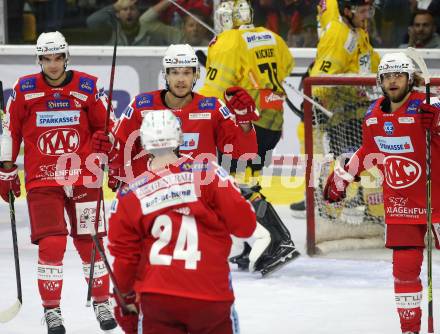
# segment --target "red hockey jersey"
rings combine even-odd
[[[425,93],[412,92],[406,102],[397,110],[390,113],[384,112],[381,108],[383,97],[374,102],[367,111],[363,124],[363,145],[355,154],[359,159],[361,170],[376,164],[381,170],[384,177],[383,184],[385,219],[386,224],[426,224],[426,150],[425,131],[420,122],[418,115],[419,106],[425,99]],[[440,174],[440,134],[433,134],[431,143],[432,157],[432,219],[434,223],[440,223]],[[351,158],[350,163],[350,170],[355,170],[353,166],[355,159]]]
[[[20,149],[21,142],[24,141],[24,159],[25,181],[27,190],[37,187],[46,186],[73,185],[84,184],[94,182],[96,177],[90,178],[98,173],[99,168],[96,161],[86,160],[92,152],[90,141],[93,132],[104,127],[106,117],[107,99],[103,89],[97,86],[97,78],[82,72],[74,71],[67,71],[71,79],[66,85],[58,87],[51,87],[45,81],[42,73],[30,75],[19,78],[13,89],[13,93],[7,104],[3,127],[4,133],[12,135],[13,149],[13,161],[15,161]],[[113,126],[113,114],[108,125]]]
[[[256,228],[256,217],[251,204],[243,198],[225,170],[214,163],[198,163],[187,157],[183,157],[176,164],[155,172],[147,170],[147,174],[120,188],[110,210],[109,227],[109,249],[114,258],[114,272],[122,292],[130,292],[133,288],[138,292],[147,292],[171,295],[204,300],[227,301],[234,299],[229,266],[227,259],[231,248],[231,234],[243,238],[250,237]],[[212,181],[206,183],[206,178]]]
[[[232,120],[230,112],[223,102],[214,97],[205,97],[193,92],[193,98],[191,102],[181,109],[172,110],[181,123],[183,135],[183,143],[179,149],[181,153],[190,155],[194,158],[201,155],[215,162],[217,155],[217,148],[220,152],[231,154],[234,159],[241,158],[245,160],[252,159],[257,151],[256,133],[254,129],[246,133]],[[139,131],[144,114],[151,110],[158,110],[169,109],[165,104],[161,95],[164,95],[165,91],[158,90],[153,92],[143,93],[136,96],[122,114],[112,131],[121,145],[120,151],[124,152],[126,145],[131,147],[131,156],[123,158],[126,162],[142,151],[139,138]],[[135,160],[133,163],[134,175],[137,176],[144,171],[145,160],[139,159],[139,173]]]

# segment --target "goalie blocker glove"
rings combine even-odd
[[[226,105],[236,117],[236,122],[239,124],[246,124],[253,121],[257,121],[260,117],[260,116],[253,99],[247,92],[247,91],[240,87],[236,86],[226,89],[224,94],[224,98]]]
[[[18,169],[16,165],[12,165],[14,166],[10,169],[5,169],[2,165],[0,168],[0,195],[5,202],[9,202],[9,192],[11,189],[15,197],[19,197],[21,193],[20,186],[20,180],[18,176]]]

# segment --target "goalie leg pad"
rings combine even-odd
[[[282,221],[278,214],[276,212],[271,203],[267,202],[264,198],[260,198],[252,201],[252,203],[256,212],[257,220],[263,227],[269,231],[271,238],[274,243],[278,243],[282,241],[288,240],[292,239],[289,231]]]
[[[27,194],[27,199],[31,230],[31,242],[38,245],[39,240],[49,236],[64,235],[68,234],[64,217],[64,213],[65,195],[62,187],[42,187],[29,190]]]
[[[38,272],[38,287],[42,301],[43,307],[58,307],[60,304],[61,294],[63,282],[63,259],[66,248],[67,239],[66,236],[51,236],[40,239],[39,243],[39,257],[37,270]]]
[[[255,263],[261,256],[270,244],[271,238],[270,234],[267,229],[262,226],[261,224],[257,223],[257,226],[252,236],[255,240],[252,246],[252,248],[249,254],[249,269],[251,272],[255,271]]]
[[[106,301],[109,297],[109,275],[106,268],[104,263],[100,256],[99,252],[96,251],[95,259],[93,280],[92,289],[92,296],[94,300],[99,303]],[[91,261],[91,254],[93,246],[93,241],[90,239],[81,239],[77,238],[73,240],[74,245],[78,252],[80,256],[83,263],[83,267],[84,275],[88,285],[89,280]],[[103,243],[102,239],[98,239],[103,250]]]
[[[296,249],[291,237],[290,233],[273,207],[271,203],[267,202],[263,197],[259,199],[255,199],[252,203],[255,209],[257,217],[257,221],[269,232],[271,240],[269,245],[263,253],[255,261],[253,268],[251,269],[261,271],[262,275],[265,276],[279,269],[299,256],[300,254]]]
[[[401,248],[393,250],[393,264],[394,286],[396,304],[401,326],[402,332],[419,332],[421,321],[421,310],[420,306],[422,298],[422,285],[419,277],[423,259],[423,248]]]

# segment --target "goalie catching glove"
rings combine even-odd
[[[260,116],[253,99],[247,92],[247,91],[240,87],[235,86],[227,89],[224,94],[224,98],[226,105],[235,116],[237,124],[246,124],[252,121],[259,120]]]
[[[18,169],[16,165],[13,165],[13,168],[7,169],[0,167],[0,195],[5,202],[9,202],[9,191],[11,190],[15,196],[15,197],[19,197],[21,193],[20,186],[20,180],[18,176]]]

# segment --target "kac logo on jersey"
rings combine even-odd
[[[216,98],[212,97],[210,97],[200,100],[198,106],[200,111],[201,110],[214,110],[215,108],[215,104]]]
[[[194,150],[198,148],[199,137],[199,133],[183,133],[183,140],[182,145],[178,148],[182,151],[187,151]]]
[[[92,79],[84,77],[80,77],[79,82],[79,89],[82,91],[89,93],[93,93],[94,86],[94,82]]]
[[[47,101],[47,108],[50,109],[69,109],[70,107],[70,101],[68,100],[51,100]]]
[[[394,131],[394,126],[392,122],[384,122],[384,130],[387,135],[392,135]]]
[[[137,98],[135,99],[137,108],[150,107],[153,105],[153,95],[149,94],[141,94],[135,97]]]
[[[20,91],[24,92],[25,91],[30,91],[35,89],[36,87],[36,79],[34,76],[33,78],[22,79],[19,83]]]
[[[419,163],[411,159],[405,157],[399,156],[389,156],[384,159],[385,179],[387,183],[391,188],[398,189],[409,187],[418,181],[422,173],[422,169]]]
[[[41,153],[45,155],[55,156],[59,156],[68,153],[72,153],[76,151],[79,147],[80,143],[80,139],[78,131],[74,129],[65,128],[57,129],[59,128],[47,131],[40,135],[37,141],[37,145]]]

